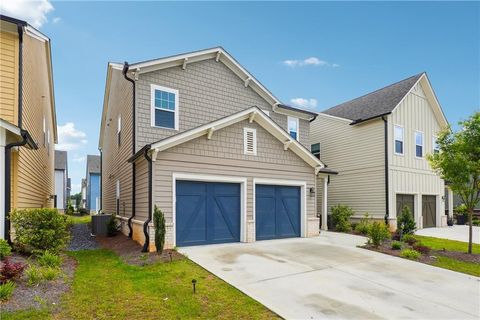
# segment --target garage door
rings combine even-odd
[[[187,246],[218,243],[237,242],[240,240],[240,184],[226,183],[216,183],[189,181],[177,181],[176,186],[176,242],[177,246]]]
[[[423,224],[423,228],[434,227],[436,226],[436,196],[424,196],[426,195],[422,196],[422,206]]]
[[[300,187],[265,185],[256,185],[255,194],[255,201],[256,239],[261,240],[281,238],[296,237],[300,237]]]
[[[414,218],[414,195],[398,194],[396,195],[397,207],[396,205],[397,211],[397,216],[400,216],[404,207],[406,206],[409,208],[412,215]]]

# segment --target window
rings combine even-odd
[[[394,142],[395,154],[403,155],[404,153],[404,128],[400,126],[396,125],[394,127]]]
[[[43,145],[45,148],[46,144],[46,120],[44,115],[43,117]]]
[[[155,127],[165,128],[178,130],[178,90],[171,89],[155,85],[151,85],[151,113],[152,121],[151,125]]]
[[[47,144],[46,146],[47,150],[47,154],[50,155],[50,132],[51,131],[47,130]]]
[[[424,137],[423,133],[418,131],[415,131],[415,153],[416,157],[422,158],[423,157],[423,153]]]
[[[121,115],[118,116],[117,127],[117,146],[119,147],[121,144]]]
[[[288,117],[288,131],[291,137],[292,137],[298,141],[299,139],[299,135],[298,131],[299,127],[299,122],[298,118]]]
[[[311,147],[311,153],[316,157],[319,159],[320,159],[320,143],[315,143],[317,144],[312,144]]]
[[[119,214],[120,204],[120,182],[117,178],[116,183],[116,212],[117,216]]]
[[[244,128],[244,154],[249,155],[256,155],[257,148],[256,137],[256,129],[246,128]]]
[[[440,148],[437,142],[437,137],[435,136],[434,135],[432,139],[432,143],[433,153],[435,154],[440,152]]]

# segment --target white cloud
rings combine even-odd
[[[86,160],[86,156],[78,155],[79,154],[74,154],[73,159],[71,159],[75,162],[84,162]]]
[[[293,104],[293,105],[302,108],[311,109],[315,109],[317,105],[318,101],[316,99],[312,98],[307,99],[305,98],[294,98],[289,101]]]
[[[284,60],[283,63],[284,64],[289,67],[296,68],[294,67],[313,66],[318,66],[333,67],[335,68],[340,66],[336,63],[332,64],[324,60],[322,60],[316,57],[309,57],[302,60]]]
[[[86,134],[81,131],[76,129],[74,123],[68,122],[63,125],[57,127],[58,135],[58,144],[56,145],[56,149],[61,150],[69,151],[78,149],[82,146],[87,144]]]
[[[59,17],[55,17],[52,19],[52,23],[56,24],[60,22],[61,22],[62,19]]]
[[[4,0],[0,2],[0,12],[5,15],[20,19],[25,20],[33,26],[39,28],[48,21],[47,16],[48,13],[54,10],[53,6],[49,0],[30,1],[26,0]]]

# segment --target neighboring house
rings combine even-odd
[[[81,181],[81,195],[80,208],[86,208],[86,204],[87,190],[87,182],[86,178],[83,178]]]
[[[330,170],[306,148],[310,146],[309,127],[316,114],[284,105],[222,48],[218,47],[200,51],[132,64],[108,64],[107,76],[99,145],[102,157],[102,212],[116,214],[124,222],[123,231],[144,245],[143,251],[155,250],[152,217],[155,205],[164,213],[166,221],[166,248],[181,246],[229,242],[249,242],[265,239],[316,236],[319,232],[315,194],[316,176],[320,175],[325,179]]]
[[[69,197],[68,174],[68,170],[67,151],[55,150],[55,206],[59,211],[63,212],[67,207],[67,202]]]
[[[86,180],[86,203],[85,208],[91,213],[97,213],[101,208],[100,200],[101,194],[100,195],[101,173],[101,161],[100,156],[94,155],[87,155]]]
[[[56,123],[52,68],[49,38],[44,35],[24,21],[0,15],[0,161],[0,238],[10,238],[9,212],[15,209],[54,207],[54,145],[57,141]]]
[[[387,219],[392,229],[396,228],[397,217],[404,206],[408,206],[413,214],[418,228],[440,226],[447,224],[444,212],[444,181],[432,171],[426,159],[426,154],[439,151],[435,141],[438,132],[448,124],[426,74],[422,73],[399,82],[326,110],[319,114],[311,126],[311,148],[319,158],[327,163],[333,163],[340,174],[331,178],[328,199],[329,206],[343,204],[352,207],[355,212],[354,218],[361,218],[366,212],[376,219]],[[318,194],[320,203],[322,198],[321,185]],[[325,223],[322,228],[328,228]]]

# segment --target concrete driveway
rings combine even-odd
[[[428,228],[417,230],[415,233],[419,235],[445,239],[454,240],[465,242],[468,242],[469,234],[469,226],[465,225],[455,225],[451,227]],[[480,244],[480,227],[474,226],[472,228],[472,235],[473,243]]]
[[[478,319],[480,315],[479,299],[480,295],[480,278],[475,277],[357,248],[356,245],[364,243],[364,238],[345,234],[323,232],[320,237],[306,239],[302,238],[266,241],[247,244],[241,243],[180,248],[180,252],[186,254],[189,258],[263,304],[281,316],[288,319],[396,319],[400,318],[415,319]]]

